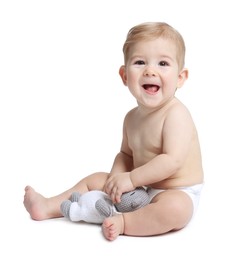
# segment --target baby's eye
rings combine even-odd
[[[162,61],[158,63],[160,64],[158,65],[163,66],[169,66],[169,63],[165,61]]]
[[[136,60],[134,64],[139,65],[144,65],[146,63],[142,60],[137,60],[137,62]]]

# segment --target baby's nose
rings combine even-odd
[[[152,77],[156,76],[156,73],[154,69],[150,67],[147,67],[144,72],[144,76],[148,77]]]

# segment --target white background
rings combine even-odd
[[[239,23],[237,1],[183,1],[138,0],[134,1],[89,0],[85,1],[6,1],[0,1],[0,187],[1,215],[0,219],[1,259],[78,259],[96,257],[102,259],[143,259],[147,257],[164,259],[238,259],[238,196],[237,192],[238,168],[238,72],[239,50],[238,27]],[[95,171],[109,171],[113,160],[120,147],[122,130],[122,123],[125,113],[136,104],[118,75],[118,70],[123,61],[122,46],[128,31],[132,26],[145,21],[165,21],[177,29],[183,36],[187,45],[186,64],[190,72],[189,78],[184,87],[177,92],[177,96],[188,106],[197,126],[201,142],[205,175],[205,186],[197,216],[193,222],[184,230],[177,233],[148,238],[120,237],[115,242],[108,242],[102,236],[100,227],[94,225],[70,223],[61,219],[38,222],[31,220],[23,205],[24,188],[28,183],[46,196],[53,196],[69,188],[83,177]]]

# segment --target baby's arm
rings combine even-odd
[[[115,173],[129,172],[130,171],[133,169],[133,161],[132,152],[129,147],[128,144],[128,140],[126,132],[126,120],[124,120],[123,129],[123,136],[121,145],[121,149],[119,153],[116,156],[110,173],[112,173],[109,175],[113,175]]]
[[[120,151],[116,156],[111,170],[110,173],[110,175],[112,175],[116,173],[126,172],[131,171],[133,167],[133,163],[132,156],[129,155],[122,151]]]
[[[121,146],[121,150],[116,156],[111,170],[107,180],[104,187],[104,191],[111,197],[112,201],[119,203],[122,193],[125,192],[133,190],[135,187],[132,186],[132,184],[129,173],[133,168],[133,161],[132,152],[128,146],[128,142],[126,133],[125,128],[125,123],[124,121],[123,133],[123,137]]]
[[[159,182],[168,178],[178,172],[184,166],[191,146],[193,141],[193,137],[195,133],[195,127],[190,114],[184,106],[180,105],[176,105],[168,114],[165,119],[162,131],[162,142],[161,153],[157,155],[151,160],[145,164],[131,171],[130,177],[134,187],[138,186],[149,185],[153,183]]]
[[[120,199],[122,194],[122,192],[130,191],[134,189],[134,187],[132,187],[132,182],[131,182],[129,173],[132,169],[132,157],[123,152],[119,152],[116,157],[111,171],[107,179],[103,190],[110,196],[113,202],[120,203]]]

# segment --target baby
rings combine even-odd
[[[196,128],[189,111],[182,102],[175,97],[176,90],[182,87],[188,76],[188,70],[184,67],[185,51],[184,41],[180,33],[168,24],[161,22],[141,23],[130,29],[123,47],[124,63],[118,71],[124,85],[128,87],[129,91],[137,101],[137,106],[133,108],[126,114],[123,124],[123,136],[120,151],[115,157],[110,173],[102,172],[94,173],[84,178],[71,188],[56,196],[47,198],[37,192],[29,185],[25,189],[24,206],[34,220],[43,220],[51,218],[62,217],[60,206],[61,202],[70,198],[73,192],[83,193],[93,190],[101,190],[108,194],[114,203],[119,203],[124,192],[132,191],[137,187],[142,186],[146,188],[150,198],[149,204],[134,211],[106,218],[102,224],[103,235],[109,240],[115,240],[119,235],[140,236],[148,236],[159,235],[184,228],[191,220],[196,210],[204,180],[200,146]]]

